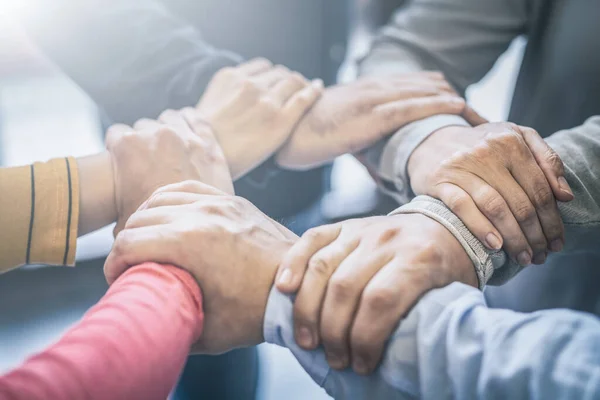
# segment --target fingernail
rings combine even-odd
[[[559,252],[563,249],[564,245],[564,243],[562,239],[556,239],[552,241],[550,245],[550,251],[555,252]]]
[[[545,252],[544,253],[540,253],[536,255],[535,256],[533,259],[533,264],[539,265],[544,263],[546,260],[547,256]]]
[[[572,191],[567,181],[564,177],[560,176],[562,177],[558,177],[558,182],[560,190],[570,195],[570,196],[574,196]]]
[[[522,266],[526,266],[530,264],[531,262],[531,257],[529,253],[530,252],[524,251],[517,256],[517,260],[520,265]]]
[[[369,373],[368,368],[366,363],[363,359],[359,358],[358,358],[353,361],[353,368],[356,373],[361,375],[365,375]]]
[[[345,358],[335,353],[327,353],[326,355],[328,364],[329,364],[331,368],[338,370],[344,369],[345,368],[347,363],[346,362]]]
[[[486,241],[489,248],[495,250],[499,250],[502,246],[502,242],[500,238],[494,234],[492,233],[488,233],[486,237]]]
[[[297,333],[297,340],[299,345],[304,348],[312,348],[313,346],[313,338],[312,333],[310,329],[306,327],[299,327]]]
[[[279,285],[289,286],[292,280],[292,273],[290,269],[286,268],[282,272],[279,277],[278,282]]]

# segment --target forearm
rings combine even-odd
[[[0,273],[25,264],[74,265],[79,211],[79,182],[77,164],[74,158],[61,158],[25,166],[0,169],[0,252]]]
[[[457,1],[439,0],[416,0],[404,5],[394,15],[390,23],[383,28],[375,41],[369,54],[360,64],[361,76],[386,75],[429,70],[442,71],[449,82],[462,94],[470,84],[480,80],[489,70],[514,37],[524,32],[528,17],[527,2],[520,0],[461,0]],[[418,121],[401,129],[388,139],[371,149],[365,157],[370,169],[376,173],[381,181],[381,188],[402,204],[408,202],[414,195],[411,189],[407,169],[408,160],[413,151],[432,133],[441,128],[452,125],[470,126],[465,119],[458,116],[440,115]]]
[[[189,352],[190,346],[200,336],[203,318],[200,292],[197,285],[188,273],[174,267],[165,267],[154,264],[147,264],[129,269],[109,290],[99,303],[86,314],[81,322],[73,328],[57,343],[45,351],[31,358],[19,368],[0,378],[0,396],[4,399],[154,399],[165,399],[175,384]]]
[[[600,323],[597,318],[587,314],[563,310],[550,310],[527,314],[517,313],[511,310],[487,309],[482,293],[461,284],[456,283],[446,288],[434,291],[426,295],[401,325],[396,337],[390,346],[402,360],[410,360],[410,356],[401,355],[400,351],[414,348],[412,354],[417,362],[413,368],[406,369],[398,363],[394,372],[396,376],[418,376],[419,397],[425,399],[464,398],[590,399],[596,397],[600,387]]]
[[[105,152],[92,156],[78,158],[62,158],[20,167],[6,168],[0,170],[0,227],[0,272],[5,272],[13,268],[26,264],[75,265],[76,238],[116,221],[116,212],[112,166],[109,153]]]
[[[107,151],[99,154],[77,159],[77,163],[79,171],[79,198],[80,207],[78,231],[80,237],[110,224],[117,220],[117,213],[115,199],[115,195],[114,180],[110,154]]]
[[[598,184],[600,173],[600,163],[597,156],[600,152],[600,116],[591,118],[579,127],[555,133],[546,140],[561,158],[565,166],[565,176],[575,195],[575,199],[567,203],[559,203],[559,210],[565,226],[565,235],[566,241],[563,252],[575,252],[579,251],[594,252],[600,251],[599,241],[600,233],[600,188]],[[394,213],[415,212],[427,214],[447,226],[468,253],[478,273],[481,287],[488,283],[494,285],[503,284],[523,269],[503,252],[489,251],[442,202],[427,196],[419,196],[415,201],[397,209]]]
[[[487,310],[482,293],[462,284],[456,283],[442,289],[436,289],[425,295],[402,322],[390,339],[382,363],[371,376],[358,376],[350,370],[338,371],[329,368],[323,350],[305,351],[295,344],[293,329],[293,301],[273,289],[269,300],[265,320],[265,341],[289,348],[312,379],[334,397],[340,399],[384,398],[388,399],[503,398],[559,399],[592,398],[600,388],[600,328],[600,322],[591,316],[567,311],[547,311],[531,314],[521,314],[506,310]],[[576,373],[576,379],[564,379]]]
[[[561,158],[565,166],[565,176],[574,193],[574,200],[568,203],[559,203],[559,208],[565,227],[566,235],[565,251],[600,251],[600,116],[596,116],[589,119],[582,125],[573,129],[558,132],[547,138],[547,142]]]

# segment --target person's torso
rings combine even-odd
[[[344,57],[347,37],[349,0],[205,0],[201,1],[183,0],[162,0],[169,9],[196,26],[208,43],[215,47],[233,51],[248,59],[260,56],[299,72],[310,78],[322,78],[327,85],[335,83],[338,69]],[[305,209],[318,200],[327,186],[327,169],[321,168],[309,171],[279,171],[274,175],[271,168],[259,168],[247,178],[236,182],[236,193],[250,200],[273,218],[289,217]]]
[[[519,77],[515,91],[509,119],[514,122],[535,128],[545,137],[559,130],[571,128],[580,125],[591,116],[600,114],[600,0],[533,0],[528,38],[528,43]]]
[[[587,118],[600,114],[600,0],[532,0],[532,16],[527,48],[513,98],[509,120],[516,123],[535,128],[543,136],[548,136],[559,130],[572,128],[583,124]],[[600,293],[598,282],[600,275],[600,257],[593,253],[563,256],[559,254],[551,256],[543,267],[530,267],[505,286],[487,290],[486,297],[492,306],[509,308],[521,311],[533,311],[538,309],[567,307],[600,315]]]

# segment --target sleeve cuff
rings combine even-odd
[[[411,202],[393,211],[388,215],[419,213],[428,216],[446,227],[461,244],[473,263],[475,268],[479,283],[479,288],[483,289],[488,282],[492,277],[496,269],[500,269],[504,267],[508,258],[502,250],[494,251],[488,250],[466,227],[459,218],[446,207],[443,202],[428,196],[418,196]]]
[[[414,150],[435,131],[447,126],[470,126],[462,117],[453,115],[438,115],[414,122],[402,128],[397,132],[384,144],[380,143],[369,150],[366,156],[367,162],[376,169],[382,190],[393,197],[401,204],[407,203],[415,196],[411,189],[407,169],[408,161]]]

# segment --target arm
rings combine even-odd
[[[107,152],[100,155],[77,159],[71,158],[54,159],[44,163],[40,162],[26,166],[0,169],[0,224],[3,228],[0,232],[0,273],[24,264],[75,265],[76,241],[78,234],[84,234],[106,225],[116,220],[113,182],[110,158]]]
[[[152,0],[140,2],[134,0],[114,1],[85,0],[78,2],[61,0],[53,2],[34,1],[30,8],[35,11],[21,18],[26,29],[43,51],[95,100],[114,122],[132,123],[142,117],[156,118],[166,108],[179,108],[196,104],[209,81],[218,69],[237,64],[239,57],[231,53],[215,49],[205,42],[195,28],[171,14],[161,2]]]
[[[591,399],[600,391],[600,323],[596,318],[580,313],[558,310],[526,314],[503,310],[487,310],[482,293],[461,284],[454,284],[442,289],[438,289],[427,294],[401,323],[390,339],[381,365],[373,375],[360,376],[348,370],[338,371],[329,368],[323,350],[305,351],[295,343],[292,323],[293,300],[272,289],[266,311],[264,330],[265,341],[289,348],[316,383],[325,388],[330,395],[340,399],[367,398],[412,399],[478,398]]]
[[[114,125],[107,134],[107,152],[78,159],[64,158],[22,167],[0,169],[0,273],[24,264],[74,265],[77,234],[84,234],[117,221],[117,231],[123,227],[128,218],[158,186],[187,179],[199,180],[216,185],[229,192],[233,192],[230,175],[223,155],[209,126],[192,112],[186,113],[197,123],[193,132],[181,113],[171,111],[163,113],[159,121],[145,120],[142,128],[136,129],[123,125]],[[263,114],[255,113],[258,119]]]
[[[377,76],[426,70],[440,70],[459,92],[463,93],[469,85],[480,80],[489,70],[515,37],[525,32],[528,18],[528,2],[521,0],[455,0],[415,0],[400,8],[394,15],[391,22],[381,32],[368,55],[360,64],[360,75],[365,76]],[[412,151],[432,133],[442,127],[450,125],[469,125],[462,117],[441,115],[419,121],[403,128],[389,139],[371,149],[366,158],[369,165],[385,183],[383,189],[393,187],[390,193],[402,203],[408,202],[412,196],[407,173],[407,164]]]
[[[599,251],[598,240],[600,236],[600,188],[598,177],[600,173],[600,162],[597,156],[600,152],[600,115],[589,119],[582,125],[573,129],[558,132],[547,138],[546,142],[563,161],[566,180],[573,191],[575,199],[568,203],[559,203],[559,211],[565,227],[565,243],[563,251],[567,252],[588,251]],[[447,227],[461,243],[475,265],[481,285],[488,283],[494,285],[504,284],[524,268],[509,258],[504,253],[487,249],[441,201],[425,196],[419,196],[413,202],[401,207],[393,213],[423,213],[437,220]]]
[[[84,316],[83,320],[62,337],[60,341],[43,352],[29,359],[20,367],[0,378],[0,398],[5,399],[57,399],[165,399],[175,384],[189,352],[190,346],[200,335],[203,323],[201,296],[197,284],[187,273],[174,267],[164,267],[154,264],[145,264],[132,269],[125,274],[112,286],[104,297]]]

